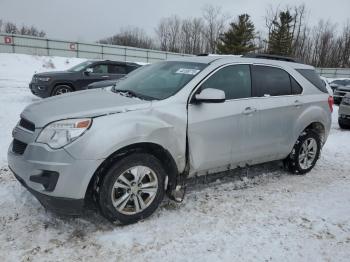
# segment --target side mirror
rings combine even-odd
[[[87,68],[84,72],[84,74],[88,76],[89,75],[92,73],[93,73],[93,69],[91,68]]]
[[[225,101],[225,92],[221,90],[212,88],[207,88],[203,90],[200,93],[195,95],[195,101],[201,103],[201,102],[212,103],[221,103]]]

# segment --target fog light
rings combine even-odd
[[[42,184],[45,190],[49,192],[52,192],[55,188],[59,177],[59,173],[54,171],[50,171],[44,170],[41,174],[37,175],[30,176],[30,181],[37,183]]]

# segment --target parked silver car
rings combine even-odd
[[[350,93],[349,93],[345,95],[339,107],[338,116],[338,121],[340,128],[345,129],[350,129]]]
[[[146,218],[156,210],[166,193],[170,198],[179,197],[187,178],[275,160],[282,160],[291,172],[301,174],[307,173],[314,167],[329,133],[331,123],[332,99],[313,67],[299,63],[253,58],[208,56],[204,57],[188,57],[181,59],[156,63],[140,69],[110,89],[89,90],[46,99],[30,105],[22,112],[20,120],[13,131],[14,139],[8,150],[8,160],[9,166],[17,178],[47,208],[58,212],[77,214],[89,198],[96,202],[105,218],[127,224]]]

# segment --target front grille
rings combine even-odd
[[[20,126],[24,128],[33,132],[35,131],[35,125],[31,122],[25,119],[21,118],[19,125]]]
[[[26,149],[27,145],[27,144],[20,141],[16,139],[14,139],[13,142],[12,151],[17,154],[22,155]]]

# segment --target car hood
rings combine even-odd
[[[350,86],[348,85],[346,86],[338,86],[336,90],[345,91],[350,91]]]
[[[33,122],[37,128],[41,128],[51,122],[64,119],[73,118],[95,117],[107,114],[123,113],[125,112],[145,109],[151,106],[152,102],[131,97],[126,97],[117,93],[102,89],[98,89],[96,90],[91,90],[81,91],[49,98],[41,100],[26,107],[22,113],[21,117]]]
[[[74,72],[64,71],[49,71],[51,72],[47,72],[37,73],[33,76],[38,77],[48,77],[63,76],[68,75],[73,73]]]

